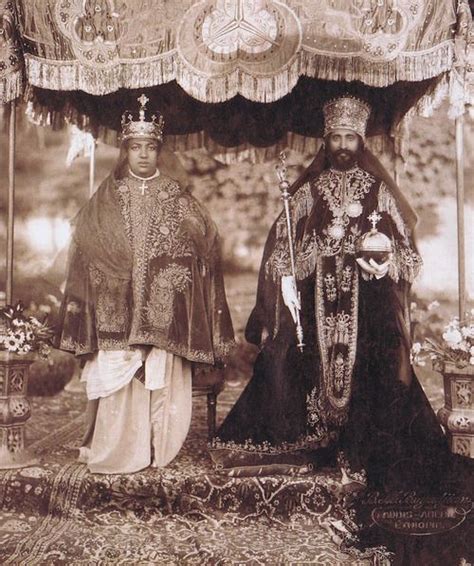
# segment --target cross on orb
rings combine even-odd
[[[381,220],[382,217],[381,216],[378,212],[374,210],[371,214],[367,217],[369,221],[370,221],[372,225],[372,229],[374,229],[375,231],[377,223]]]

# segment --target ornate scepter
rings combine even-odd
[[[292,234],[292,227],[289,202],[290,204],[291,195],[288,191],[290,185],[287,178],[286,154],[282,151],[279,155],[279,164],[276,165],[276,169],[279,180],[279,187],[284,206],[286,220],[291,271],[296,284],[296,270],[294,252],[294,246]],[[296,309],[296,334],[298,342],[297,346],[301,353],[303,351],[304,346],[303,337],[303,330],[300,319],[299,309]],[[301,296],[298,292],[298,298]]]

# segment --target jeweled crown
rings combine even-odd
[[[354,131],[364,139],[368,120],[370,116],[371,110],[369,104],[355,97],[349,96],[344,96],[339,98],[330,100],[324,104],[323,109],[325,129],[324,130],[324,138],[332,131],[336,129],[349,129]]]
[[[137,99],[140,105],[138,113],[138,120],[134,120],[133,112],[127,110],[123,113],[121,121],[121,142],[133,138],[151,138],[163,142],[164,117],[158,112],[154,112],[147,120],[147,114],[146,105],[150,100],[143,94]]]

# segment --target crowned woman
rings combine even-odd
[[[89,429],[79,455],[93,473],[131,473],[149,466],[165,466],[177,455],[187,435],[191,418],[192,364],[212,366],[224,362],[233,344],[233,330],[226,299],[220,263],[219,240],[216,227],[206,210],[186,189],[185,176],[176,158],[162,149],[164,120],[158,113],[147,115],[147,96],[141,95],[137,116],[127,110],[122,117],[121,150],[117,167],[103,182],[75,219],[65,292],[61,312],[58,347],[86,360],[82,374],[88,397]]]

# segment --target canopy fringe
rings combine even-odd
[[[2,104],[10,102],[21,96],[23,92],[24,88],[24,83],[23,74],[21,70],[8,74],[0,79],[0,101]]]
[[[116,91],[121,88],[145,88],[169,82],[175,79],[175,64],[176,52],[172,51],[153,59],[139,60],[101,68],[86,66],[77,61],[70,62],[45,60],[30,54],[25,54],[25,65],[29,83],[31,85],[46,89],[63,91],[80,90],[95,95],[104,95]]]
[[[399,54],[394,61],[371,61],[357,56],[342,58],[311,52],[306,48],[300,51],[290,63],[276,75],[252,75],[238,68],[219,76],[200,74],[193,68],[188,67],[175,50],[151,59],[126,61],[101,68],[86,66],[77,61],[70,62],[45,60],[30,54],[25,55],[26,71],[30,84],[42,88],[54,90],[81,90],[94,95],[104,95],[122,88],[136,89],[154,86],[176,80],[185,91],[198,100],[214,103],[222,102],[240,94],[250,100],[263,103],[276,101],[290,92],[302,75],[320,79],[340,81],[361,81],[370,86],[383,87],[398,81],[419,81],[434,77],[449,70],[452,66],[454,55],[453,42],[448,41],[424,52]]]
[[[420,81],[434,77],[449,70],[452,66],[454,58],[454,49],[451,41],[446,41],[433,48],[422,52],[418,51],[413,53],[400,53],[393,61],[371,61],[358,56],[352,57],[339,57],[329,56],[309,52],[308,49],[302,52],[301,73],[314,78],[329,80],[360,81],[370,86],[379,87],[384,87],[399,81]]]

